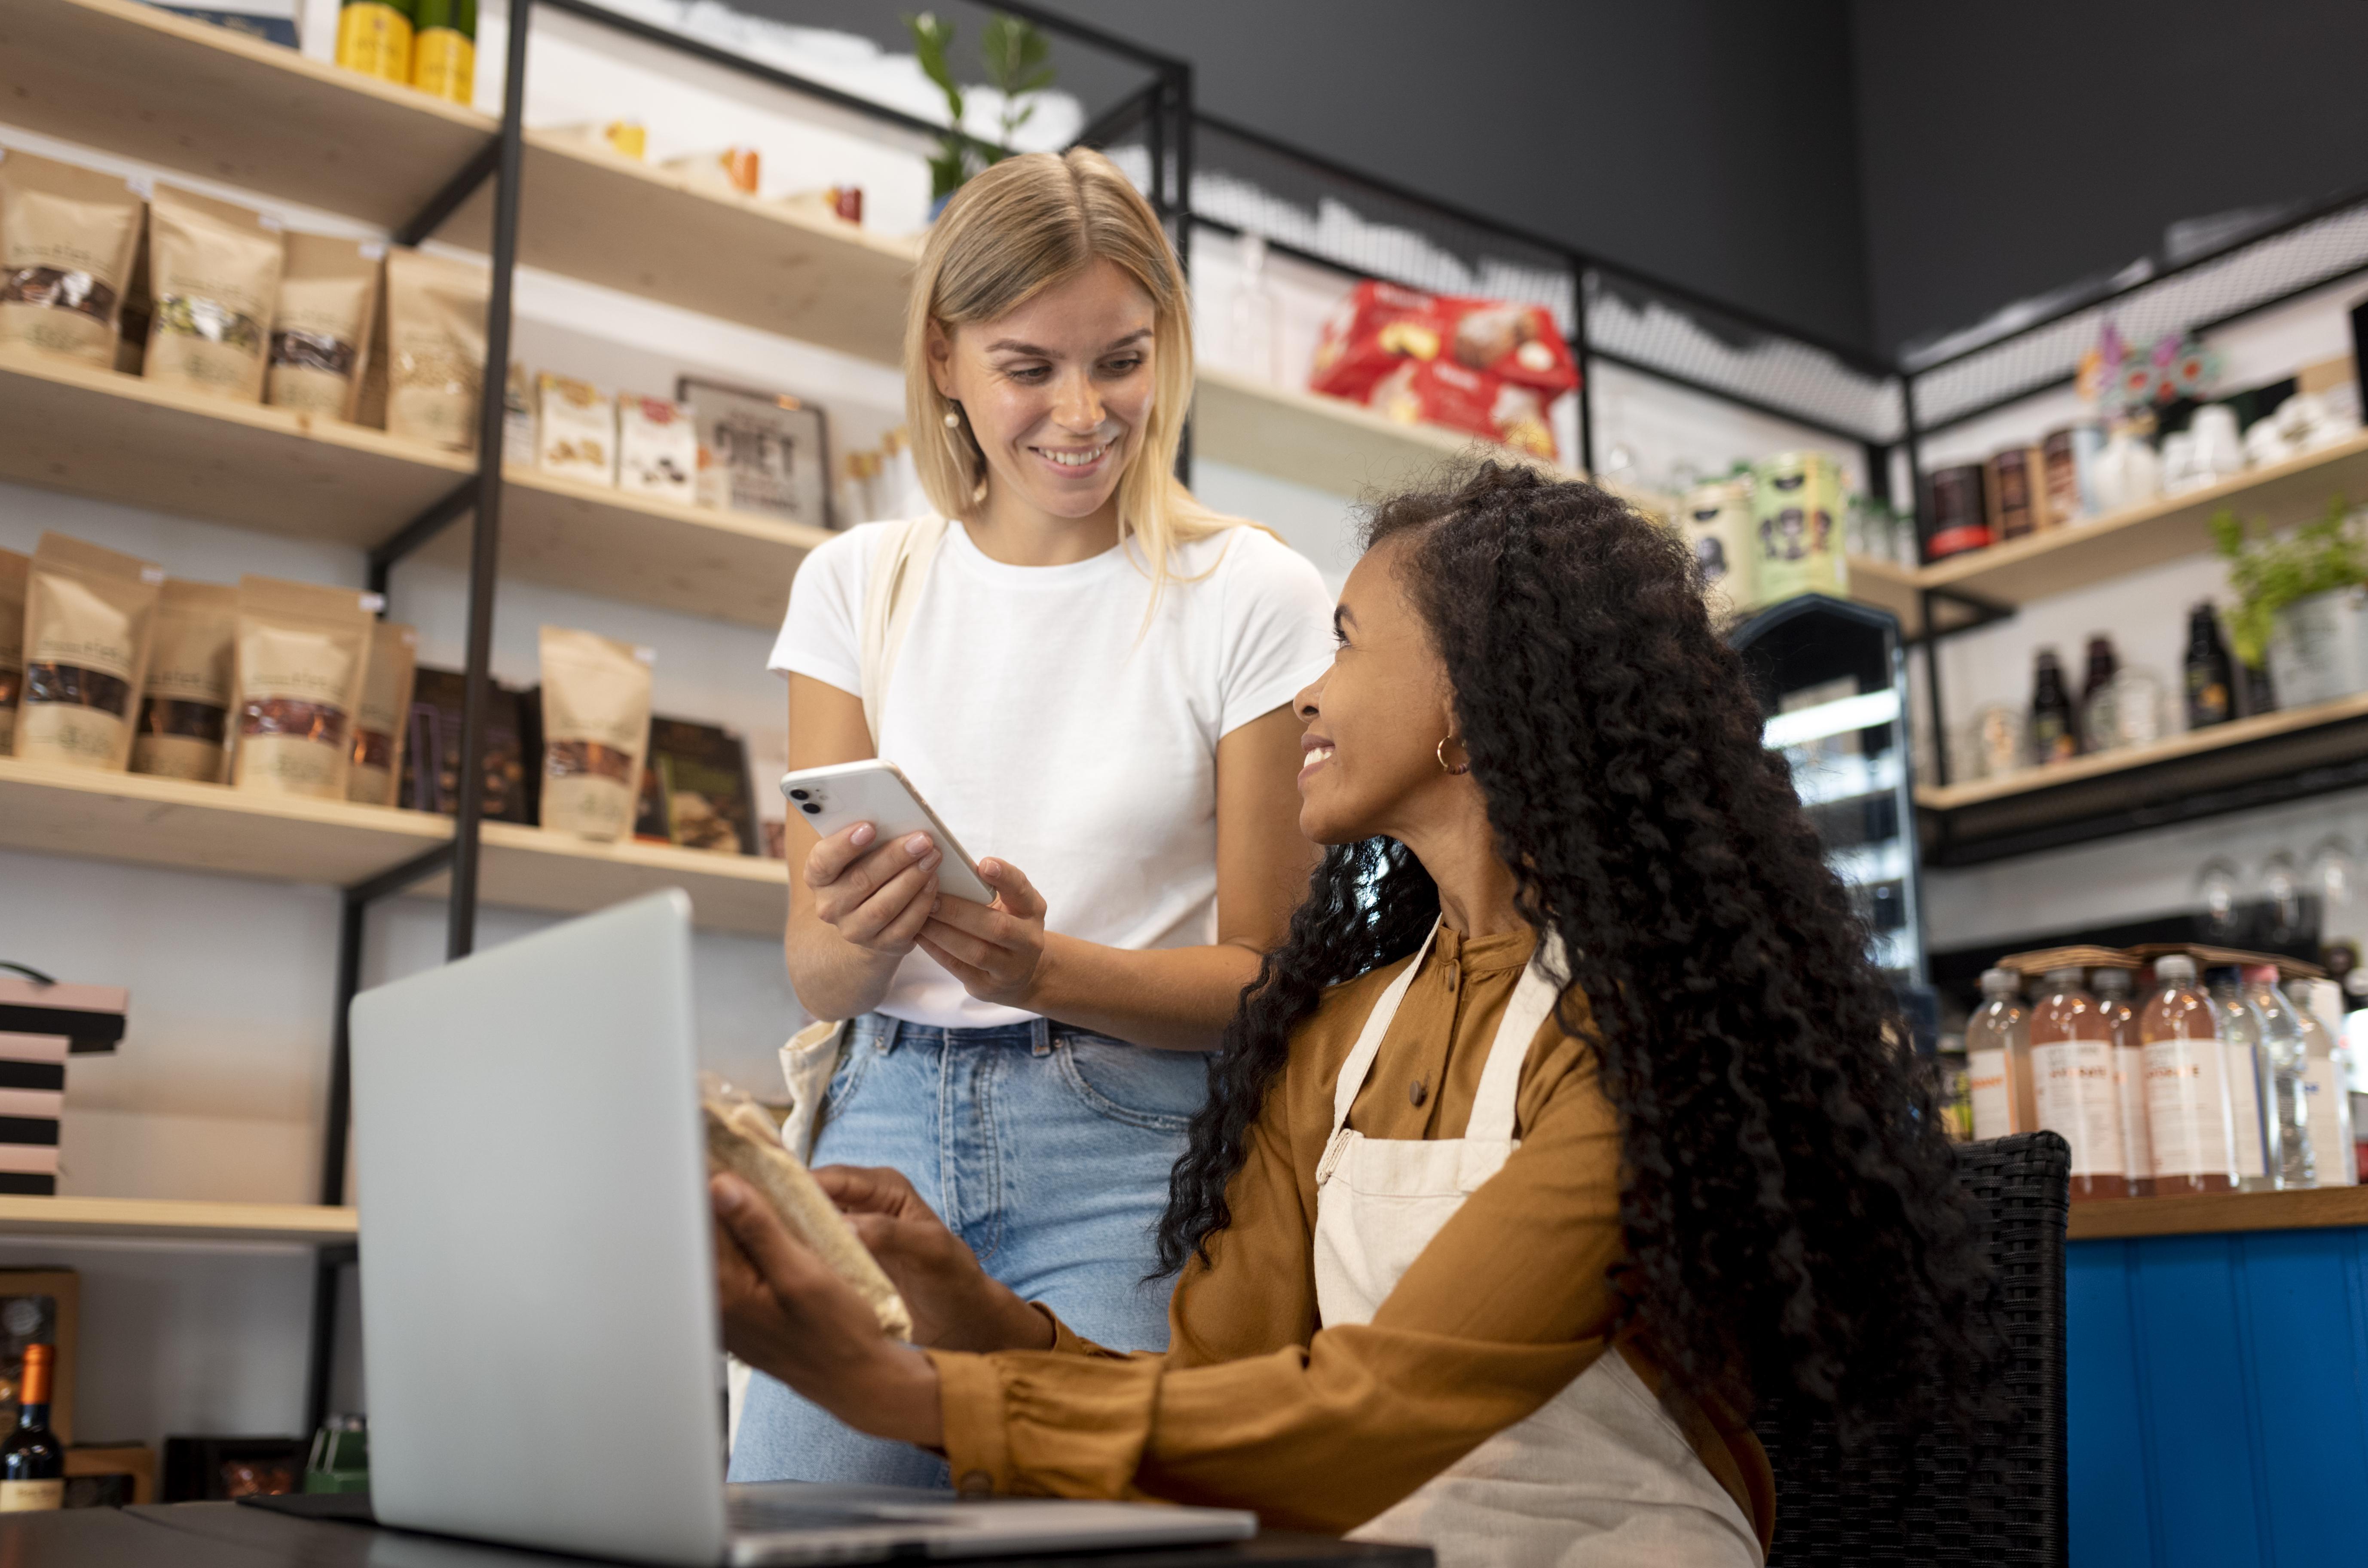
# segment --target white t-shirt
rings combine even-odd
[[[891,676],[880,755],[895,762],[973,857],[1003,858],[1022,871],[1048,902],[1047,929],[1134,951],[1209,944],[1216,938],[1216,744],[1224,733],[1281,706],[1324,671],[1331,656],[1330,600],[1315,564],[1257,528],[1233,528],[1180,547],[1156,615],[1145,624],[1150,582],[1138,555],[1123,546],[1080,562],[1047,567],[1005,565],[984,555],[956,523],[935,558]],[[770,664],[860,696],[860,621],[882,524],[867,524],[822,544],[802,564]],[[973,999],[937,961],[916,949],[902,963],[879,1010],[909,1022],[951,1027],[991,1027],[1027,1020],[1029,1013]]]

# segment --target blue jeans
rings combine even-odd
[[[985,1029],[920,1026],[873,1014],[854,1020],[824,1104],[812,1163],[896,1167],[991,1274],[1027,1299],[1042,1301],[1084,1337],[1114,1349],[1165,1349],[1169,1281],[1144,1281],[1154,1262],[1152,1232],[1167,1200],[1169,1174],[1185,1145],[1188,1119],[1206,1096],[1206,1056],[1133,1046],[1042,1019]],[[946,1485],[945,1462],[918,1449],[857,1433],[759,1371],[752,1377],[728,1471],[732,1481],[798,1480],[928,1486]]]

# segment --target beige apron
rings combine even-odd
[[[1535,1414],[1496,1435],[1406,1499],[1350,1533],[1351,1539],[1429,1545],[1443,1568],[1758,1568],[1762,1561],[1753,1527],[1620,1353],[1610,1349]],[[1523,973],[1492,1043],[1463,1140],[1368,1140],[1347,1126],[1349,1109],[1373,1066],[1383,1038],[1431,947],[1431,938],[1377,1001],[1337,1082],[1331,1136],[1320,1166],[1314,1263],[1322,1324],[1366,1324],[1423,1248],[1519,1146],[1513,1135],[1520,1074],[1531,1043],[1554,1006],[1557,992],[1536,961]]]

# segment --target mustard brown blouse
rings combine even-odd
[[[1619,1217],[1621,1135],[1590,1051],[1549,1018],[1525,1055],[1517,1105],[1518,1150],[1439,1233],[1367,1325],[1320,1326],[1312,1264],[1317,1165],[1329,1135],[1335,1081],[1374,1001],[1410,959],[1333,989],[1303,1028],[1253,1131],[1250,1154],[1228,1187],[1233,1222],[1179,1278],[1171,1303],[1171,1348],[1164,1354],[1107,1352],[1058,1325],[1053,1350],[986,1355],[930,1351],[939,1374],[946,1450],[961,1488],[1027,1495],[1147,1498],[1255,1509],[1269,1526],[1343,1532],[1379,1514],[1501,1429],[1528,1417],[1608,1349],[1617,1304],[1606,1275],[1627,1256]],[[1443,926],[1387,1033],[1349,1123],[1369,1139],[1461,1138],[1495,1031],[1534,945],[1527,931],[1466,940]],[[1773,1476],[1748,1425],[1666,1396],[1664,1404],[1768,1546],[1773,1523]],[[1660,1371],[1633,1336],[1618,1345],[1649,1388],[1662,1388]]]

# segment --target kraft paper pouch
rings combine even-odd
[[[157,565],[61,535],[46,532],[40,540],[28,572],[23,649],[25,676],[15,735],[16,755],[21,759],[120,772],[128,766],[164,572]]]
[[[484,370],[489,274],[486,267],[396,247],[386,257],[385,429],[392,435],[455,450],[474,448]]]
[[[411,706],[416,670],[416,631],[411,627],[380,620],[374,626],[367,677],[356,723],[347,798],[357,802],[393,807],[396,801],[406,717]]]
[[[354,720],[361,703],[371,645],[375,596],[249,575],[241,578],[234,669],[233,783],[241,789],[335,800],[346,799]]]
[[[223,774],[226,720],[232,694],[233,651],[239,598],[235,587],[169,579],[162,587],[142,705],[131,754],[131,771],[219,783]]]
[[[14,551],[0,549],[0,757],[13,755],[17,710],[22,688],[25,607],[29,558]]]
[[[539,818],[541,826],[600,842],[615,842],[626,837],[633,819],[651,721],[651,653],[586,632],[545,626],[540,630],[544,759]]]
[[[148,258],[152,313],[143,374],[149,381],[232,401],[254,403],[262,400],[270,327],[279,289],[284,247],[279,229],[250,210],[158,184],[150,205]]]
[[[293,232],[286,236],[286,256],[272,326],[266,401],[276,405],[347,421],[356,419],[372,331],[385,246]]]
[[[122,306],[142,229],[142,202],[122,178],[10,149],[0,153],[0,346],[28,347],[108,369],[115,365]]]

